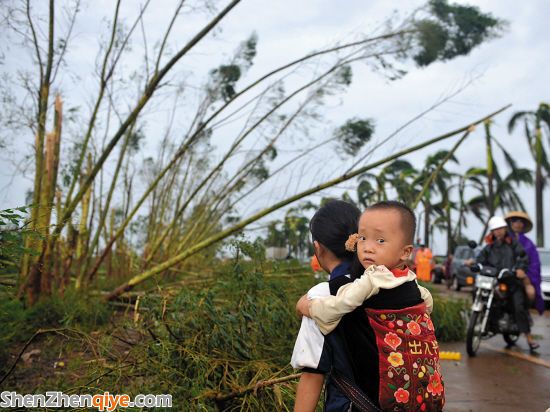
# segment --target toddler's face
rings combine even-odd
[[[390,269],[397,267],[408,258],[412,250],[412,245],[407,245],[401,222],[401,216],[398,211],[391,209],[376,209],[365,211],[360,218],[358,231],[359,237],[357,248],[358,257],[362,265],[366,268],[371,265],[383,265]]]

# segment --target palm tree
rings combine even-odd
[[[486,143],[487,169],[488,196],[487,203],[489,212],[489,216],[493,216],[495,214],[494,197],[495,196],[494,189],[494,162],[491,142],[492,138],[490,131],[490,126],[492,122],[492,119],[487,119],[484,123]]]
[[[459,214],[453,235],[452,234],[453,239],[458,240],[463,239],[462,229],[467,226],[467,212],[473,212],[470,207],[471,200],[466,200],[464,196],[466,188],[472,186],[472,180],[478,185],[475,187],[483,187],[483,184],[478,176],[483,169],[475,168],[470,168],[467,172],[460,176],[457,185],[459,198],[458,209]],[[482,203],[485,203],[484,199]]]
[[[362,175],[361,174],[357,188],[357,196],[359,204],[365,209],[371,203],[373,199],[379,201],[386,197],[386,194],[383,186],[377,175],[372,173],[366,173]]]
[[[388,200],[387,189],[392,188],[396,191],[398,199],[406,203],[413,197],[410,184],[417,172],[413,167],[410,162],[400,159],[396,159],[382,168],[378,174],[370,173],[366,173],[360,176],[357,191],[358,200],[361,206],[366,207],[374,200],[379,201]]]
[[[494,176],[495,180],[494,195],[492,205],[490,202],[490,197],[487,188],[488,173],[486,169],[480,168],[472,168],[467,171],[464,176],[464,187],[468,185],[478,191],[475,195],[467,201],[463,202],[464,209],[472,213],[480,222],[483,226],[480,237],[481,242],[487,230],[487,223],[491,215],[491,211],[501,210],[503,214],[508,210],[515,209],[525,209],[524,205],[521,198],[517,192],[517,186],[524,184],[533,185],[532,172],[525,168],[514,168],[502,179],[495,163],[494,168]]]
[[[536,111],[520,111],[513,114],[508,123],[508,129],[511,134],[519,120],[524,120],[525,133],[531,153],[535,161],[535,195],[536,217],[537,239],[537,246],[544,247],[543,195],[544,185],[543,168],[548,178],[550,174],[550,165],[544,148],[542,139],[543,131],[545,125],[548,138],[550,143],[550,105],[547,103],[540,103]],[[532,134],[534,127],[534,136]]]
[[[424,191],[421,200],[424,207],[424,243],[429,246],[431,231],[431,219],[432,215],[445,216],[445,220],[448,222],[447,227],[447,247],[450,248],[450,235],[451,231],[450,226],[450,210],[449,187],[454,175],[444,168],[441,168],[434,177],[431,187]],[[450,161],[458,163],[456,157],[447,150],[439,150],[439,151],[427,157],[423,168],[416,177],[412,183],[413,190],[418,194],[426,182],[446,158]],[[441,197],[440,202],[433,202],[433,196],[438,193]],[[444,209],[449,209],[448,214]]]
[[[288,246],[290,255],[299,259],[304,259],[308,254],[310,248],[309,223],[309,219],[301,214],[299,209],[291,208],[286,213],[283,223],[283,230],[286,236]]]

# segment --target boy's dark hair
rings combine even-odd
[[[331,200],[321,207],[314,215],[310,221],[309,226],[313,241],[317,241],[334,253],[336,257],[351,261],[355,253],[346,251],[345,244],[351,234],[356,233],[358,228],[358,222],[361,212],[355,205],[344,201],[336,200]]]
[[[382,209],[387,210],[395,210],[400,213],[401,217],[402,227],[405,237],[407,243],[413,244],[415,232],[416,232],[416,218],[414,213],[411,208],[399,201],[384,201],[378,202],[368,207],[367,210],[378,210]]]

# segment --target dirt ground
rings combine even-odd
[[[496,336],[482,343],[476,357],[468,358],[464,342],[441,344],[441,350],[461,352],[461,361],[453,361],[441,360],[446,388],[446,404],[445,411],[452,412],[474,411],[525,412],[543,412],[550,408],[550,311],[547,310],[542,317],[532,311],[534,322],[532,331],[541,346],[536,353],[531,354],[524,339],[520,339],[515,347],[510,350],[505,349],[505,343],[501,336]],[[447,292],[445,288],[436,285],[441,292],[469,299],[470,292],[468,288],[460,292]]]

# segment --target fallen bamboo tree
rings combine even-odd
[[[130,290],[138,284],[170,268],[219,241],[224,239],[237,232],[252,223],[285,206],[312,194],[341,183],[388,162],[454,136],[458,134],[467,132],[477,125],[497,115],[512,105],[507,105],[486,116],[463,127],[436,137],[387,157],[351,172],[290,197],[275,204],[225,230],[200,242],[187,250],[160,264],[132,278],[112,291],[105,299],[111,300]]]

